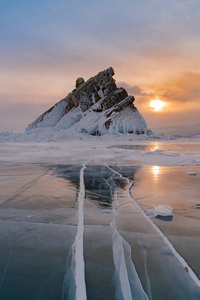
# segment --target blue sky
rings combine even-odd
[[[15,1],[5,0],[0,2],[0,39],[1,43],[0,52],[0,77],[2,84],[0,91],[0,131],[7,130],[22,130],[36,117],[69,93],[74,87],[74,83],[77,77],[81,76],[87,79],[111,65],[115,71],[115,79],[122,85],[126,85],[130,91],[143,91],[135,95],[137,106],[150,126],[159,126],[161,120],[167,125],[173,122],[182,124],[198,122],[199,103],[200,91],[199,85],[200,71],[200,28],[199,24],[200,16],[200,1],[184,1],[133,0],[81,1],[47,0],[37,1],[21,0]],[[153,113],[148,104],[152,97],[158,97],[167,102],[169,109],[161,114]]]

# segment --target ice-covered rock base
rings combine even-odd
[[[61,129],[73,129],[77,132],[84,132],[93,135],[103,135],[107,133],[111,134],[124,133],[129,133],[142,134],[147,133],[147,125],[144,119],[133,103],[135,99],[133,96],[129,96],[126,90],[121,87],[118,89],[113,78],[114,72],[113,68],[110,67],[85,82],[83,78],[78,78],[76,84],[76,89],[71,92],[71,93],[40,116],[25,129],[29,131],[36,128],[52,127],[58,130]]]

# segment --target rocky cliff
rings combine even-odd
[[[133,103],[135,99],[133,96],[129,96],[126,90],[123,87],[117,88],[115,81],[113,78],[114,72],[113,68],[108,68],[85,82],[81,77],[76,80],[76,88],[71,93],[40,116],[25,129],[29,130],[40,127],[53,127],[57,129],[73,129],[79,132],[85,132],[92,135],[102,135],[108,133],[112,134],[121,133],[134,133],[139,134],[146,133],[147,129],[146,122]]]

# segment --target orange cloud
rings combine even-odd
[[[200,74],[198,73],[185,72],[180,74],[177,76],[173,76],[161,82],[157,82],[153,85],[147,85],[142,88],[139,86],[132,86],[125,83],[121,82],[119,84],[126,88],[129,93],[133,94],[140,104],[145,104],[154,99],[158,98],[163,101],[171,105],[179,105],[179,109],[187,103],[191,104],[194,103],[200,108],[200,84],[199,86],[200,78]]]
[[[200,104],[200,73],[196,73],[186,72],[174,77],[172,75],[172,77],[159,84],[154,86],[153,89],[154,93],[156,94],[163,99],[164,99],[168,102],[176,102],[180,104],[187,102],[199,102]]]

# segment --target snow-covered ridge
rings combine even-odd
[[[200,135],[200,123],[196,124],[188,125],[170,126],[157,128],[152,128],[153,131],[157,133],[160,132],[162,132],[166,134],[172,135],[189,136],[195,136]]]
[[[66,129],[71,129],[79,133],[83,132],[93,135],[103,135],[107,133],[111,134],[128,133],[142,134],[147,133],[147,125],[144,119],[133,103],[135,99],[133,96],[129,96],[126,90],[121,87],[118,89],[113,78],[114,72],[113,68],[110,67],[85,82],[82,78],[78,78],[76,82],[76,89],[75,89],[63,99],[41,115],[25,129],[26,131],[30,131],[36,128],[42,128],[49,127],[57,129],[55,130]]]

